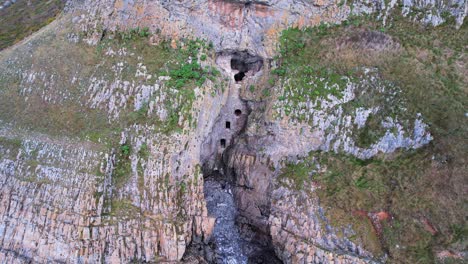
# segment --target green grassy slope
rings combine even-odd
[[[65,5],[66,0],[52,0],[40,1],[18,0],[17,2],[6,8],[0,11],[0,50],[12,45],[19,41],[53,21],[58,14],[62,11]]]
[[[364,161],[346,155],[314,152],[301,163],[287,165],[279,179],[285,177],[292,178],[296,183],[295,187],[300,187],[309,179],[319,184],[318,195],[329,219],[338,230],[351,224],[356,232],[354,239],[378,256],[387,253],[390,263],[437,263],[436,253],[447,248],[455,252],[467,250],[466,198],[467,142],[468,126],[466,112],[468,102],[467,77],[467,58],[468,28],[465,23],[458,31],[450,23],[433,29],[416,25],[396,15],[388,27],[384,27],[372,18],[354,18],[340,26],[329,27],[325,25],[307,30],[290,29],[282,33],[280,67],[273,72],[292,81],[299,82],[306,76],[303,72],[306,68],[309,74],[333,80],[333,75],[342,75],[357,79],[363,74],[362,67],[376,67],[384,79],[393,82],[401,88],[403,98],[408,104],[406,110],[395,114],[409,118],[421,113],[434,139],[429,145],[415,151],[400,152],[390,155],[383,155]],[[383,211],[389,213],[391,220],[383,221],[381,229],[377,231],[365,214]],[[371,123],[380,123],[381,119],[368,123],[365,133],[356,133],[356,140],[365,145],[373,133],[380,133]],[[310,177],[310,172],[317,169],[316,162],[327,169]],[[370,99],[356,98],[364,104]],[[447,258],[447,262],[460,260]],[[292,102],[302,98],[290,98]]]
[[[187,120],[195,97],[194,88],[201,85],[208,79],[215,79],[220,73],[209,66],[201,67],[200,61],[192,59],[192,63],[188,63],[188,57],[195,58],[202,55],[212,54],[211,47],[203,41],[188,41],[181,47],[174,49],[166,42],[155,45],[149,45],[149,34],[146,29],[134,29],[127,32],[111,32],[96,46],[89,46],[83,42],[73,43],[68,40],[68,35],[72,32],[69,26],[62,27],[54,26],[48,28],[39,36],[29,41],[30,45],[21,47],[3,54],[5,58],[14,58],[13,62],[0,58],[0,120],[20,128],[45,133],[51,135],[84,138],[93,140],[111,138],[123,129],[135,124],[155,125],[158,132],[171,133],[179,130],[178,120],[182,115]],[[161,121],[155,113],[149,113],[149,104],[156,98],[152,98],[139,109],[134,109],[133,104],[135,94],[128,92],[127,106],[121,109],[118,119],[111,120],[111,114],[105,109],[107,105],[90,106],[90,100],[94,99],[91,89],[93,79],[101,80],[107,83],[100,89],[104,89],[115,82],[127,82],[139,85],[155,85],[158,76],[171,76],[172,80],[166,81],[163,91],[165,99],[163,103],[168,112],[168,119]],[[135,75],[140,64],[145,66],[148,73],[153,76],[150,80]],[[126,55],[120,56],[106,55],[109,49],[116,51],[125,51]],[[117,69],[121,63],[122,69]]]

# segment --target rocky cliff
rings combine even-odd
[[[465,140],[466,73],[466,1],[211,1],[79,1],[69,1],[59,18],[30,37],[0,53],[0,255],[1,263],[59,262],[72,263],[184,262],[257,263],[426,263],[448,259],[461,262],[466,256],[463,192],[466,159]],[[5,10],[16,5],[0,3]]]

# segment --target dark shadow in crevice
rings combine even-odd
[[[236,71],[236,73],[234,76],[235,81],[238,82],[242,81],[245,77],[249,76],[253,76],[262,69],[264,61],[262,57],[255,55],[250,54],[248,51],[233,51],[228,50],[217,53],[217,56],[226,56],[230,57],[230,64],[231,70]]]
[[[244,72],[240,72],[234,75],[234,77],[235,81],[238,82],[242,81],[245,76],[245,73]]]

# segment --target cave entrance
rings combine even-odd
[[[238,51],[230,52],[226,51],[219,54],[221,56],[230,56],[230,66],[232,70],[236,71],[238,72],[234,74],[234,78],[236,82],[240,82],[246,77],[255,75],[261,69],[263,65],[263,61],[262,57],[249,54],[247,51]]]
[[[234,78],[236,82],[241,82],[246,75],[246,74],[249,70],[247,63],[240,57],[238,56],[233,56],[233,58],[231,60],[231,69],[240,71],[234,75]]]
[[[212,263],[219,259],[228,259],[235,263],[261,263],[278,264],[282,262],[275,261],[275,253],[271,245],[271,239],[268,234],[259,229],[253,224],[242,223],[237,221],[240,214],[237,199],[241,198],[236,194],[240,191],[253,191],[238,184],[236,170],[243,165],[236,162],[232,164],[230,162],[236,153],[236,145],[243,148],[245,132],[250,111],[248,103],[238,95],[234,94],[227,105],[221,109],[212,127],[212,131],[204,140],[200,150],[200,157],[204,179],[203,189],[208,215],[216,218],[210,242],[203,239],[192,239],[191,247],[194,253],[206,258],[207,262]],[[244,71],[230,71],[229,66],[232,56],[232,52],[218,58],[219,65],[231,76]],[[268,218],[269,208],[262,205],[260,209],[261,215]],[[238,89],[239,84],[234,84],[231,80],[230,87]],[[247,76],[252,76],[253,71],[251,67]],[[243,68],[242,64],[233,67]],[[225,129],[221,129],[224,123]]]
[[[245,73],[244,72],[240,72],[234,75],[234,77],[235,81],[238,82],[242,81],[245,76]]]

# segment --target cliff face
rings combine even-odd
[[[155,117],[167,115],[162,103],[180,100],[166,94],[163,78],[150,77],[140,55],[122,48],[115,51],[110,47],[101,53],[108,59],[104,59],[81,43],[75,43],[66,23],[55,23],[29,41],[36,44],[21,46],[2,54],[2,86],[2,97],[12,103],[4,102],[3,118],[10,122],[2,125],[2,259],[7,262],[17,260],[40,262],[56,261],[73,262],[126,262],[132,260],[180,260],[193,235],[208,239],[214,221],[207,214],[203,197],[203,179],[199,165],[200,144],[209,130],[223,99],[222,95],[213,98],[199,96],[211,89],[209,84],[195,91],[198,97],[189,110],[195,114],[200,125],[180,121],[180,128],[187,131],[169,136],[152,126],[131,121],[123,128],[125,108],[141,109],[143,103],[147,112],[153,111]],[[32,134],[21,128],[48,131],[49,135],[38,133]],[[25,107],[16,113],[20,105]],[[148,104],[150,95],[153,100]],[[37,109],[30,111],[28,107]]]
[[[279,39],[287,28],[346,23],[353,16],[372,13],[389,25],[400,14],[424,23],[439,25],[452,18],[460,28],[467,11],[467,1],[389,1],[360,1],[351,3],[331,1],[145,1],[69,1],[60,18],[19,44],[0,53],[0,259],[5,263],[46,262],[82,263],[146,261],[151,262],[172,261],[203,262],[203,258],[210,260],[212,237],[216,222],[205,203],[204,176],[220,173],[223,180],[232,185],[232,197],[238,211],[237,223],[243,239],[274,250],[277,258],[286,263],[364,263],[385,262],[390,250],[377,251],[357,237],[353,226],[332,227],[333,220],[322,203],[329,205],[319,194],[325,187],[309,179],[331,170],[332,165],[315,158],[304,179],[297,180],[298,171],[287,177],[289,166],[300,164],[312,152],[336,153],[365,160],[399,151],[409,151],[428,145],[434,139],[422,113],[412,109],[410,100],[404,99],[402,89],[377,68],[365,64],[358,67],[359,77],[338,73],[325,75],[319,70],[288,64],[287,57],[294,54],[294,37]],[[339,42],[338,48],[353,46],[377,56],[390,56],[403,53],[402,44],[383,33],[365,33]],[[299,43],[299,50],[310,44],[310,40]],[[194,244],[203,249],[187,251]],[[217,184],[209,183],[208,188],[220,188]],[[194,37],[207,40],[191,42]]]
[[[158,31],[172,39],[195,36],[209,40],[215,45],[216,50],[245,50],[265,58],[270,58],[275,55],[278,36],[283,29],[290,27],[298,27],[313,26],[323,23],[339,23],[352,15],[377,13],[380,18],[386,20],[398,6],[402,6],[397,12],[416,20],[436,26],[453,16],[458,26],[462,24],[467,11],[466,1],[399,1],[360,1],[349,3],[345,1],[328,1],[324,0],[310,1],[293,1],[289,0],[267,1],[211,1],[179,1],[175,2],[161,1],[93,1],[78,1],[69,3],[69,9],[78,10],[87,14],[79,19],[84,29],[89,32],[96,31],[89,39],[92,44],[99,40],[102,28],[112,30],[147,26],[154,31]]]

